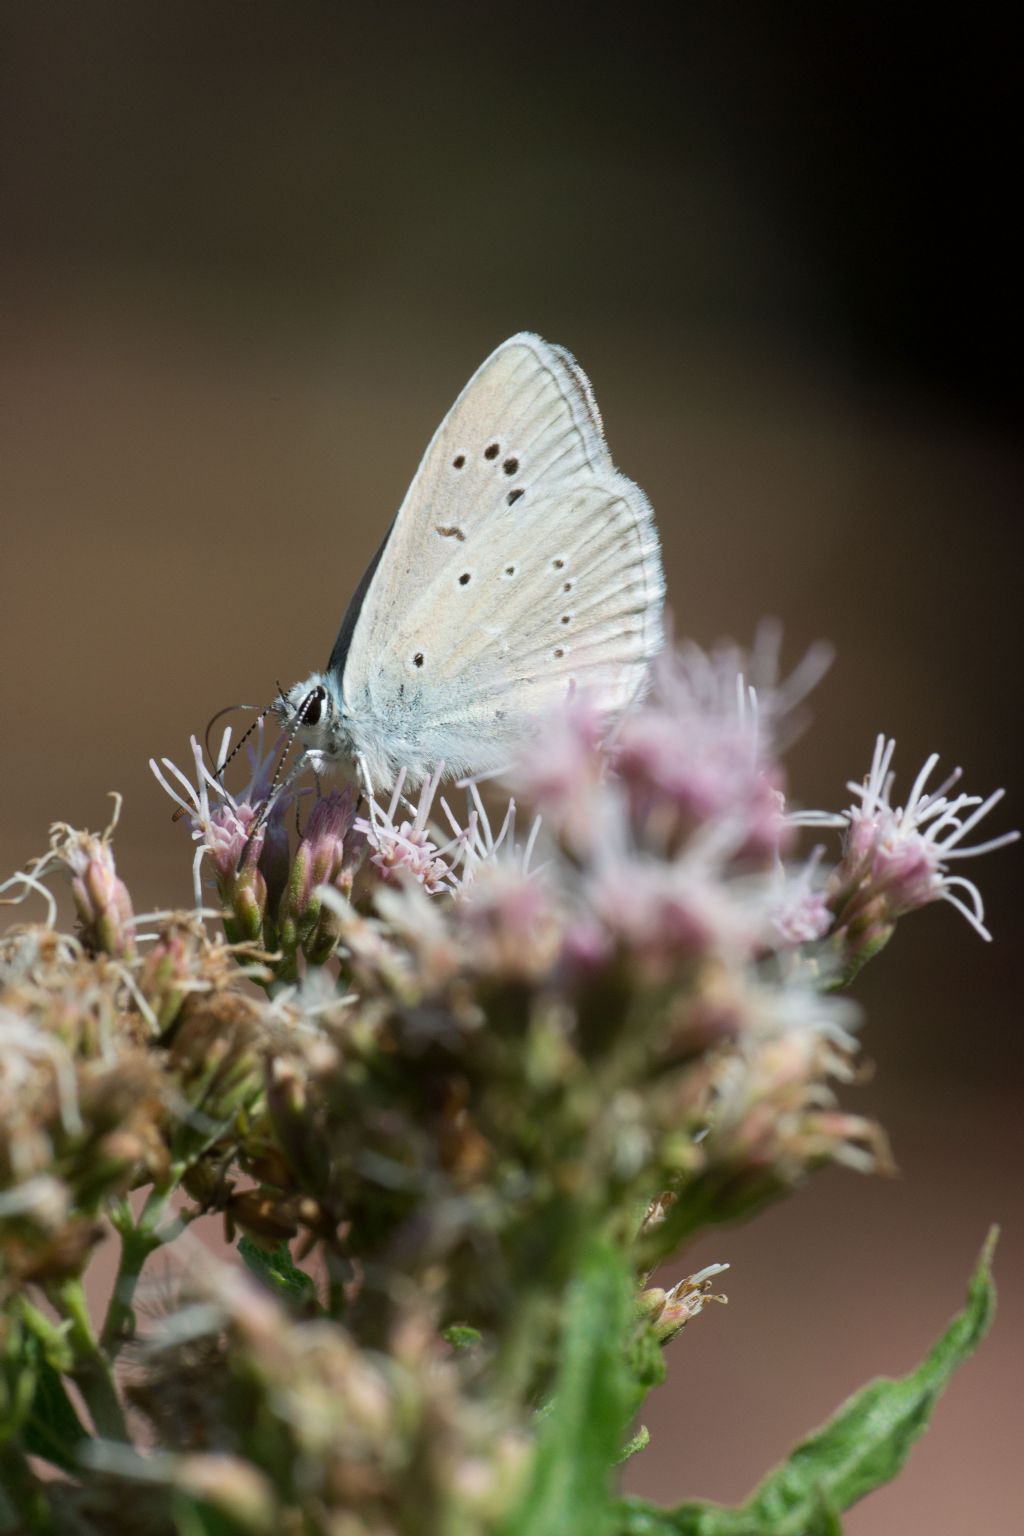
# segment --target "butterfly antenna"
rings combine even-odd
[[[273,707],[273,704],[269,704],[258,713],[256,719],[239,738],[220,766],[215,769],[214,777],[220,781],[226,768],[248,738],[256,729]],[[208,723],[204,735],[204,742],[207,755],[212,763],[214,759],[210,744],[210,732],[219,719],[237,710],[254,710],[258,707],[244,704],[235,704],[224,708],[215,713]]]
[[[307,755],[304,751],[278,788],[278,782],[284,759],[291,745],[290,741],[283,754],[274,782],[262,807],[254,822],[240,854],[236,868],[240,869],[244,866],[254,839],[266,823],[272,809],[275,798],[286,793],[296,779],[306,767]]]
[[[305,763],[306,758],[305,753],[282,785],[281,778],[285,763],[293,745],[298,731],[304,722],[308,703],[315,690],[311,690],[297,708],[293,722],[287,732],[284,746],[265,800],[255,821],[246,846],[246,852],[255,833],[264,825],[270,814],[278,794],[285,791],[293,781],[300,766]],[[278,684],[280,696],[285,701],[285,696]]]

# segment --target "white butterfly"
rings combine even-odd
[[[452,774],[477,774],[507,763],[546,712],[572,689],[610,715],[624,707],[643,686],[649,662],[661,647],[664,581],[652,508],[641,489],[614,469],[588,378],[566,350],[521,332],[500,345],[474,374],[435,433],[395,520],[349,605],[326,669],[293,686],[277,708],[305,750],[301,763],[321,774],[344,762],[357,763],[368,786],[389,785],[404,768],[408,784],[420,783],[441,761]]]

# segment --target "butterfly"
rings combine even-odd
[[[652,507],[639,487],[614,469],[589,380],[569,352],[525,331],[504,341],[475,372],[438,428],[393,522],[348,606],[326,668],[290,688],[276,706],[286,728],[305,750],[299,762],[321,775],[343,764],[356,764],[368,789],[391,784],[402,769],[409,786],[422,782],[443,762],[447,773],[475,776],[507,764],[557,703],[575,692],[604,714],[618,713],[642,690],[650,661],[662,646],[664,580]]]

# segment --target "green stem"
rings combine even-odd
[[[121,1239],[121,1253],[118,1269],[99,1343],[112,1364],[123,1346],[135,1335],[134,1297],[143,1267],[151,1254],[168,1238],[167,1228],[160,1230],[160,1225],[180,1175],[180,1170],[176,1168],[168,1181],[151,1189],[137,1222],[132,1221],[130,1209],[125,1202],[114,1222]]]
[[[22,1295],[19,1299],[21,1315],[26,1327],[41,1342],[51,1364],[61,1371],[70,1370],[73,1360],[67,1336],[67,1328],[54,1322]]]
[[[53,1291],[53,1301],[69,1325],[67,1339],[74,1353],[75,1365],[69,1373],[81,1392],[86,1403],[98,1434],[109,1439],[127,1442],[128,1434],[123,1409],[114,1379],[111,1360],[104,1354],[94,1334],[81,1280],[74,1279],[61,1282]]]

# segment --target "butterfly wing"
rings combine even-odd
[[[443,759],[456,772],[476,771],[502,763],[534,719],[575,685],[605,711],[621,708],[641,687],[649,659],[660,647],[664,585],[652,510],[643,493],[612,466],[589,381],[567,352],[524,333],[499,346],[472,378],[435,434],[381,552],[359,609],[346,617],[330,666],[342,674],[342,695],[355,748],[365,756],[375,779],[390,777],[401,764],[416,778]]]

